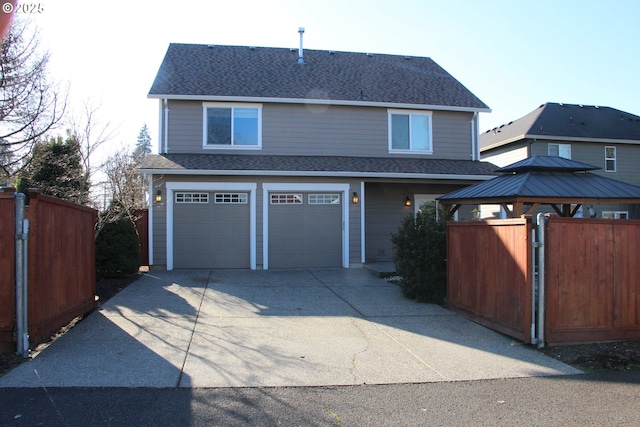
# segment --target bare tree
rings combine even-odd
[[[49,80],[47,74],[48,52],[40,52],[38,34],[25,21],[15,20],[2,41],[0,56],[0,170],[9,178],[27,163],[34,144],[60,123],[66,108],[66,96],[54,85]]]
[[[101,105],[95,105],[89,99],[83,103],[83,110],[81,114],[72,118],[69,123],[71,133],[76,136],[80,146],[81,157],[85,171],[91,176],[91,157],[96,150],[104,143],[114,138],[118,130],[112,126],[111,121],[101,122],[98,117]]]
[[[146,204],[145,195],[145,184],[136,170],[139,164],[139,159],[123,149],[111,155],[102,165],[101,169],[106,176],[107,186],[111,196],[111,201],[109,205],[100,216],[100,220],[96,232],[96,236],[104,224],[118,220],[127,217],[135,222],[135,210],[144,208]]]

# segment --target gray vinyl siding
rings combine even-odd
[[[404,218],[415,213],[413,194],[446,194],[463,187],[465,185],[421,184],[370,182],[365,184],[366,205],[365,212],[365,254],[366,262],[393,260],[393,246],[391,240],[391,235],[397,232]],[[470,207],[462,213],[460,220],[471,219],[471,211],[474,207]],[[412,206],[406,207],[404,202],[407,195],[412,201]]]
[[[481,153],[481,160],[489,162],[499,167],[504,167],[525,159],[529,157],[529,152],[530,148],[527,142],[521,141],[516,143],[490,150]]]
[[[388,114],[386,108],[289,104],[262,104],[262,149],[250,150],[216,149],[206,149],[202,147],[203,135],[203,103],[198,101],[169,101],[169,153],[208,153],[258,155],[333,155],[341,156],[406,157],[406,154],[390,154],[388,150]],[[442,158],[467,160],[471,159],[471,113],[433,111],[432,116],[433,154],[424,154],[412,153],[410,157]]]
[[[153,265],[158,266],[166,266],[167,261],[166,254],[166,210],[163,204],[154,203],[152,208],[153,222]],[[165,194],[164,190],[162,194]]]
[[[471,143],[472,133],[471,126],[472,114],[468,113],[444,112],[434,111],[432,116],[433,138],[433,154],[431,158],[468,160],[472,160],[472,148]]]
[[[168,134],[169,136],[169,153],[193,153],[204,152],[203,145],[203,107],[202,102],[168,101],[169,111]]]
[[[571,159],[593,165],[602,169],[591,172],[613,179],[636,185],[640,185],[640,171],[638,167],[640,163],[640,145],[593,142],[583,142],[561,141],[546,140],[542,141],[535,141],[532,145],[532,154],[544,155],[548,155],[548,144],[571,144]],[[617,159],[616,172],[605,172],[605,146],[615,146]]]

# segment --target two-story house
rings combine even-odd
[[[159,154],[148,156],[139,170],[149,179],[150,207],[150,263],[168,268],[292,268],[361,266],[367,262],[393,259],[391,239],[405,216],[413,212],[421,203],[464,186],[493,177],[494,165],[479,161],[478,113],[490,111],[486,105],[430,58],[298,49],[236,46],[170,44],[148,96],[159,101]]]
[[[609,178],[635,185],[640,185],[640,170],[637,165],[640,160],[640,117],[632,114],[609,107],[552,103],[546,103],[523,117],[480,134],[480,149],[482,159],[502,167],[535,155],[563,157],[599,167],[592,172]],[[640,207],[636,205],[619,205],[589,205],[592,215],[608,218],[640,218]]]

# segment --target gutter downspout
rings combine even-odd
[[[15,197],[15,280],[16,294],[15,298],[16,308],[16,354],[28,359],[29,353],[28,314],[28,286],[27,277],[28,267],[27,256],[28,220],[24,219],[25,211],[25,204],[26,196],[19,192]]]
[[[481,160],[479,143],[480,139],[479,116],[479,112],[474,112],[473,117],[471,121],[472,155],[472,160],[477,160],[477,161]]]
[[[537,315],[537,348],[543,348],[545,344],[545,263],[545,224],[546,218],[544,213],[540,213],[537,215],[538,229],[538,282]]]
[[[164,128],[164,151],[163,149],[164,154],[168,153],[168,118],[169,114],[168,101],[165,97],[164,102],[164,124],[163,122]]]
[[[477,160],[476,153],[476,128],[475,123],[477,119],[477,112],[474,112],[473,118],[470,122],[471,130],[471,142],[472,156],[472,160]]]

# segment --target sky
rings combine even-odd
[[[229,0],[131,1],[41,0],[19,3],[40,5],[40,13],[19,13],[22,19],[32,20],[40,32],[41,45],[51,54],[49,69],[52,79],[69,88],[69,111],[76,114],[86,102],[99,107],[96,114],[103,125],[108,124],[116,132],[99,156],[122,147],[132,149],[143,123],[149,127],[155,152],[158,139],[158,101],[147,99],[147,94],[170,42],[209,44],[298,48],[299,42],[298,27],[305,27],[304,47],[310,49],[379,53],[430,57],[462,83],[492,109],[491,113],[481,113],[480,126],[483,131],[519,118],[546,102],[609,106],[640,116],[640,2],[633,0],[440,0],[315,0]]]

